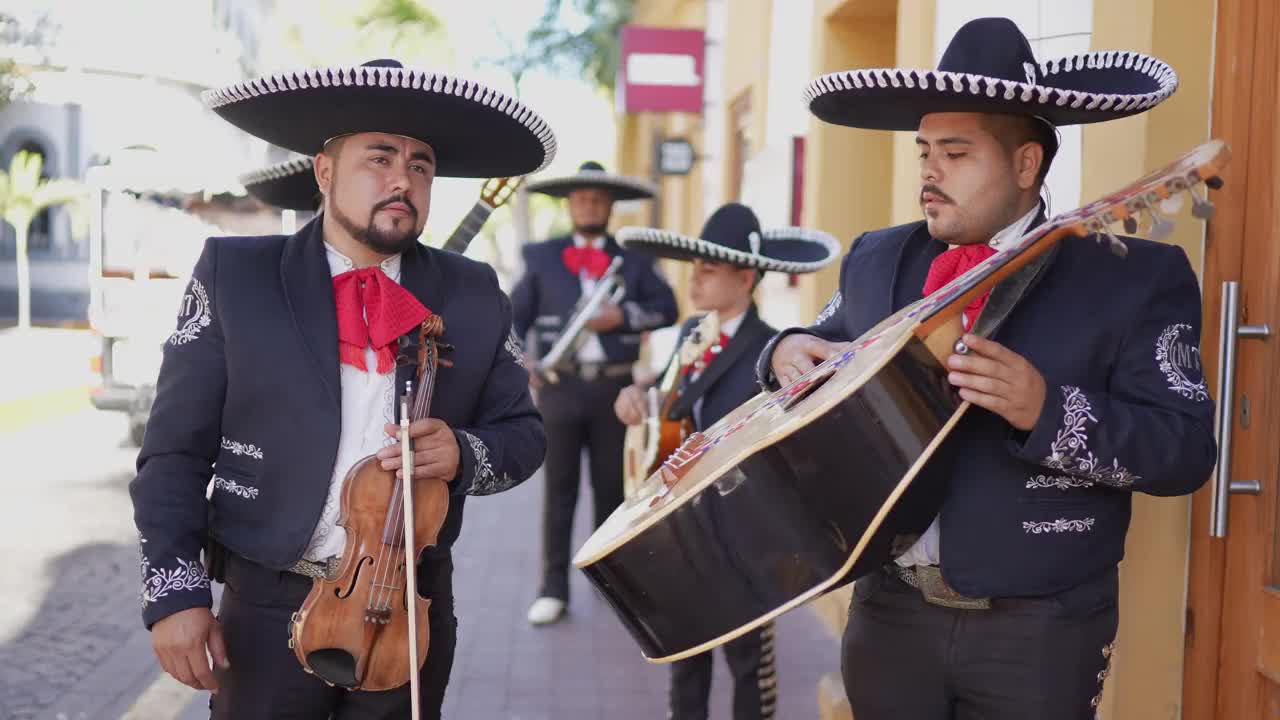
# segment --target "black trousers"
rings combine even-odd
[[[623,450],[625,429],[613,411],[614,402],[621,389],[630,383],[630,378],[599,378],[589,382],[568,374],[561,374],[559,383],[544,385],[538,392],[538,406],[543,418],[547,447],[544,464],[543,557],[542,582],[539,595],[569,601],[569,569],[572,526],[581,480],[581,451],[585,446],[588,450],[595,527],[599,527],[623,501]]]
[[[882,572],[857,580],[842,649],[842,669],[846,693],[857,720],[1093,720],[1108,669],[1118,621],[1116,573],[1115,569],[1060,594],[1036,598],[993,599],[991,610],[959,610],[926,603],[919,591],[892,575]]]
[[[226,581],[218,615],[226,640],[230,669],[218,672],[219,692],[210,699],[213,720],[399,720],[409,716],[411,700],[408,685],[394,690],[376,692],[354,691],[331,687],[317,677],[306,673],[288,645],[288,622],[311,590],[312,579],[293,573],[272,571],[231,554],[227,560]],[[451,559],[447,552],[436,554],[429,563],[424,562],[419,571],[420,592],[433,598],[427,618],[430,626],[429,651],[420,675],[420,705],[423,718],[439,719],[455,650],[457,625],[453,611]]]
[[[732,716],[734,720],[767,720],[774,717],[776,706],[776,677],[773,623],[768,623],[760,629],[743,635],[725,644],[721,648],[734,682]],[[668,720],[707,720],[713,668],[712,650],[672,664]]]

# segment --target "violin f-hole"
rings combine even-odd
[[[335,596],[341,599],[345,599],[349,597],[356,587],[358,587],[361,568],[364,564],[372,562],[372,558],[365,556],[359,560],[353,573],[350,585],[346,589],[339,587],[334,589]]]

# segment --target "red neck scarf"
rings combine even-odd
[[[431,315],[431,311],[423,305],[407,290],[391,279],[378,267],[368,267],[342,273],[332,278],[337,314],[340,362],[368,372],[365,360],[365,348],[372,347],[377,355],[377,372],[381,374],[389,372],[395,367],[395,353],[393,345],[398,338],[419,325]]]
[[[927,296],[996,253],[996,250],[986,243],[952,246],[934,259],[930,266],[922,292],[922,296]],[[971,328],[990,294],[989,289],[964,308],[964,316],[967,321],[966,329]]]
[[[611,259],[604,250],[588,244],[582,248],[572,245],[565,248],[562,253],[562,259],[568,269],[576,276],[584,270],[593,279],[599,279],[609,267]]]

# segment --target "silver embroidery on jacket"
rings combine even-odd
[[[263,460],[263,454],[262,450],[252,443],[244,443],[234,440],[230,440],[224,436],[221,439],[221,448],[229,451],[233,454],[239,456],[247,456],[259,460]]]
[[[186,318],[183,323],[169,338],[169,343],[175,346],[179,346],[198,338],[202,331],[211,324],[212,320],[211,308],[206,290],[198,279],[192,278],[190,292],[183,297],[179,313],[179,320]]]
[[[246,499],[256,499],[259,493],[259,488],[247,486],[238,483],[233,479],[225,478],[215,474],[213,477],[213,481],[215,489],[219,489]]]
[[[1095,484],[1093,480],[1085,478],[1080,478],[1067,475],[1041,475],[1032,476],[1026,483],[1026,489],[1038,489],[1057,488],[1064,491],[1074,488],[1084,488],[1091,487]]]
[[[814,321],[813,325],[820,325],[829,319],[842,306],[842,293],[838,288]]]
[[[505,350],[512,355],[516,363],[522,367],[526,367],[522,347],[513,330],[509,330],[504,345]]]
[[[1169,325],[1157,339],[1155,349],[1155,359],[1161,372],[1165,375],[1169,388],[1184,398],[1195,401],[1203,401],[1209,398],[1199,358],[1199,349],[1191,344],[1178,341],[1183,330],[1189,331],[1193,328],[1188,323]],[[1198,382],[1192,380],[1190,375],[1199,372],[1201,377]]]
[[[1087,423],[1098,423],[1085,393],[1075,386],[1062,386],[1064,419],[1050,448],[1050,454],[1042,463],[1047,467],[1080,476],[1102,484],[1124,488],[1129,487],[1140,478],[1118,464],[1118,459],[1114,459],[1110,467],[1100,463],[1087,446]]]
[[[210,587],[210,582],[201,562],[177,559],[177,567],[168,570],[152,567],[143,547],[147,541],[143,536],[139,535],[141,558],[140,564],[143,583],[140,597],[143,608],[174,592],[206,589]]]
[[[1089,517],[1087,518],[1070,520],[1062,518],[1053,521],[1043,522],[1036,522],[1026,521],[1022,523],[1024,532],[1032,534],[1055,533],[1075,532],[1080,533],[1092,531],[1096,518]]]
[[[466,437],[475,461],[474,477],[471,486],[467,491],[469,495],[480,496],[494,494],[509,489],[515,484],[507,473],[503,473],[500,478],[495,475],[489,459],[489,450],[483,441],[476,436],[465,431],[460,431],[462,435]]]

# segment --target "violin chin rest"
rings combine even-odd
[[[315,674],[323,680],[331,684],[351,689],[355,688],[360,684],[354,674],[356,665],[353,656],[344,650],[337,648],[327,648],[313,651],[307,654],[307,663]]]

